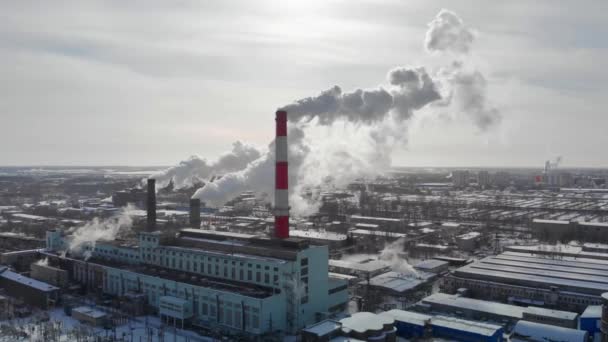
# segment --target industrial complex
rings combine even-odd
[[[0,205],[0,304],[4,309],[1,319],[6,323],[25,319],[27,329],[5,328],[4,334],[13,338],[41,328],[60,336],[105,335],[101,340],[127,341],[137,337],[134,326],[143,326],[144,338],[162,340],[168,336],[195,341],[221,339],[250,341],[396,341],[402,339],[476,341],[608,341],[608,247],[605,233],[608,201],[598,175],[584,173],[557,177],[555,169],[545,169],[539,181],[535,170],[514,172],[479,170],[452,170],[446,174],[414,170],[394,170],[385,176],[354,181],[343,188],[320,191],[318,211],[306,216],[290,216],[289,156],[287,111],[276,111],[276,133],[274,147],[274,203],[250,190],[240,193],[220,207],[208,206],[190,187],[175,188],[152,177],[101,177],[112,184],[105,197],[85,186],[73,188],[57,183],[54,193],[72,193],[70,201],[57,194],[30,204],[34,196],[9,177],[20,201]],[[574,190],[561,187],[592,182],[594,188]],[[57,182],[43,175],[39,182]],[[208,182],[218,181],[223,175],[214,175]]]

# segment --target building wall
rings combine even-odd
[[[600,333],[600,329],[601,319],[599,318],[585,318],[581,317],[580,320],[580,325],[579,329],[584,330],[588,332],[589,336],[593,336],[596,333]]]
[[[582,312],[589,305],[597,305],[601,304],[601,300],[599,296],[568,291],[561,292],[532,286],[521,286],[483,280],[457,277],[453,275],[449,275],[443,279],[440,286],[443,292],[454,294],[460,288],[466,288],[470,290],[473,298],[505,302],[509,302],[510,297],[532,300],[542,301],[547,306],[569,311]]]
[[[104,283],[104,292],[117,296],[121,296],[128,292],[136,292],[139,287],[147,296],[148,305],[158,309],[160,296],[171,296],[188,300],[192,302],[195,323],[216,326],[231,331],[242,331],[252,334],[259,334],[269,330],[272,321],[272,329],[285,329],[276,310],[281,295],[275,295],[263,299],[244,296],[236,293],[221,291],[146,275],[136,273],[120,269],[107,267]],[[274,310],[275,317],[271,316]]]
[[[31,272],[30,276],[34,279],[42,281],[59,287],[63,287],[67,286],[69,280],[68,276],[68,272],[64,270],[34,263],[35,264],[31,264]]]
[[[9,296],[23,300],[23,302],[29,305],[44,309],[49,309],[49,300],[58,300],[58,291],[50,292],[44,292],[15,281],[0,277],[0,287],[4,289]]]
[[[243,321],[243,309],[246,309],[249,324],[245,331],[255,334],[272,330],[280,330],[294,333],[301,328],[325,318],[330,314],[330,309],[345,308],[348,301],[347,281],[332,281],[333,288],[345,286],[342,290],[330,293],[328,271],[328,246],[310,246],[298,252],[295,260],[253,256],[236,253],[225,253],[196,248],[162,245],[158,233],[141,233],[139,239],[138,248],[128,247],[118,247],[111,243],[98,242],[92,252],[92,257],[130,265],[145,264],[181,272],[186,276],[201,276],[214,279],[224,279],[230,283],[241,282],[265,287],[275,293],[268,298],[260,299],[233,292],[215,290],[182,282],[142,274],[114,267],[74,260],[72,274],[74,279],[94,287],[98,284],[103,292],[120,296],[130,291],[146,293],[149,306],[158,309],[158,296],[167,295],[193,301],[195,321],[221,326],[227,329],[239,330],[238,323]],[[239,311],[241,316],[233,316]]]
[[[492,336],[488,336],[479,334],[464,330],[459,330],[440,326],[432,325],[432,332],[434,337],[443,337],[452,340],[460,341],[465,342],[477,342],[481,341],[494,342],[498,342],[502,341],[503,329],[498,329]]]

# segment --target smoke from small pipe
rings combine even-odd
[[[97,241],[111,241],[116,239],[119,234],[131,229],[133,222],[132,217],[135,209],[131,204],[123,208],[120,214],[115,217],[103,220],[95,218],[83,226],[74,228],[68,231],[70,234],[67,250],[72,253],[85,255],[86,259],[90,255],[90,251],[94,248]]]

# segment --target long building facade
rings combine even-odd
[[[582,313],[588,305],[601,305],[601,294],[608,291],[608,261],[599,259],[564,257],[554,258],[538,254],[514,252],[507,252],[499,255],[488,257],[453,271],[450,275],[444,278],[441,287],[444,292],[453,293],[462,288],[468,289],[474,298],[493,300],[518,304],[544,306]]]
[[[91,257],[85,260],[70,255],[73,278],[104,293],[120,297],[139,293],[144,294],[149,307],[165,316],[171,316],[171,310],[162,310],[166,303],[186,303],[192,310],[180,310],[180,317],[167,317],[192,324],[233,333],[256,335],[275,333],[291,334],[306,326],[343,311],[348,303],[347,281],[328,278],[328,247],[323,245],[312,245],[301,239],[273,239],[257,237],[242,239],[216,234],[208,234],[196,229],[182,229],[177,237],[170,237],[157,232],[140,233],[137,244],[128,244],[113,242],[98,242],[87,253]],[[60,251],[65,243],[59,232],[51,231],[47,235],[47,251],[60,259]]]

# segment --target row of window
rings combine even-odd
[[[192,298],[194,312],[195,316],[203,316],[205,320],[213,321],[217,321],[221,324],[240,329],[260,329],[260,321],[259,316],[260,312],[259,308],[218,299],[212,296],[200,296],[196,295]],[[157,285],[150,285],[146,283],[142,285],[149,298],[149,302],[154,305],[161,296],[170,295],[180,298],[185,296],[185,291],[167,290],[165,294],[159,288],[158,292],[152,288],[156,289]],[[119,294],[120,290],[120,277],[112,275],[110,275],[107,286],[109,292],[115,294]],[[126,279],[125,281],[127,289],[136,290],[135,285],[137,281]],[[177,307],[173,309],[182,310]]]
[[[226,265],[220,268],[220,263],[206,263],[203,261],[198,262],[194,260],[172,258],[161,256],[157,259],[155,254],[144,254],[145,259],[158,264],[164,267],[218,277],[235,280],[253,282],[269,285],[278,285],[279,280],[278,267],[273,267],[273,273],[270,273],[270,266],[265,266],[263,274],[260,265],[256,265],[256,272],[254,273],[252,269],[237,268],[233,261],[234,268],[227,265],[227,260],[224,260]],[[253,265],[248,264],[249,268]]]

